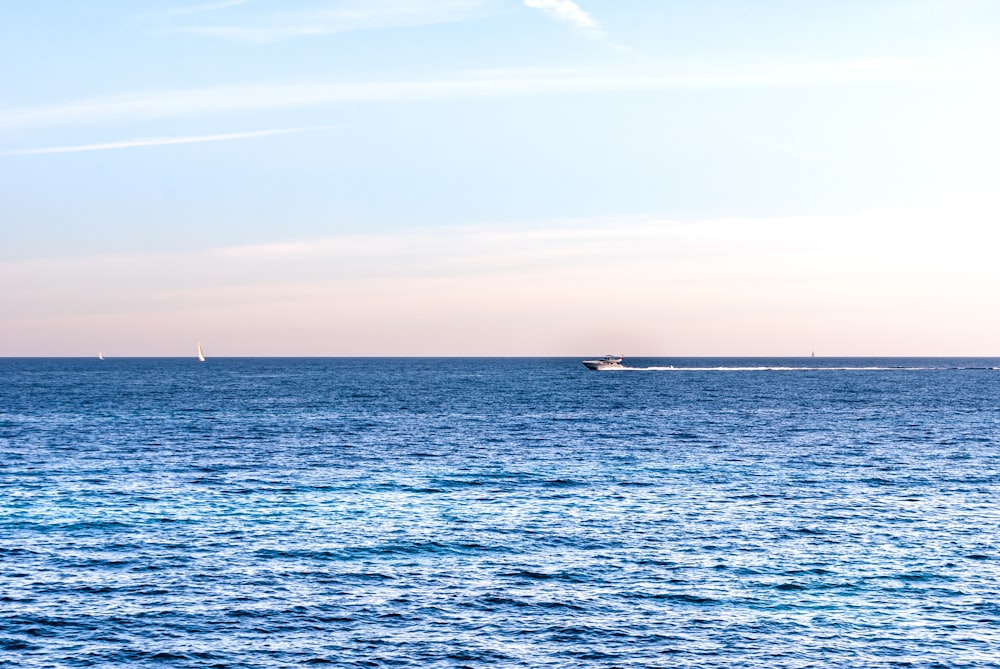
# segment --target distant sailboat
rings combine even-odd
[[[98,354],[98,359],[101,361],[105,360],[104,359],[104,357],[102,353],[100,351]]]
[[[197,355],[199,362],[205,362],[205,358],[201,344],[198,341],[197,348]]]

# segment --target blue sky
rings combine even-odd
[[[196,339],[217,355],[580,355],[617,351],[648,355],[995,354],[999,321],[986,309],[1000,284],[989,250],[995,249],[1000,105],[1000,4],[982,0],[761,1],[453,0],[118,2],[7,2],[0,13],[0,355],[188,355]]]

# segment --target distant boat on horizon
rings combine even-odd
[[[105,359],[102,353],[100,351],[98,354],[98,360],[102,361]]]
[[[593,360],[583,360],[582,364],[589,369],[595,371],[613,369],[621,369],[625,368],[622,366],[623,356],[619,355],[607,355],[599,359]]]
[[[206,359],[203,352],[202,346],[199,341],[197,344],[197,357],[199,362],[205,362]]]

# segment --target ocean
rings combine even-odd
[[[0,359],[0,667],[671,667],[1000,667],[1000,359],[628,359],[628,370],[591,372],[575,358],[493,359],[139,359]]]

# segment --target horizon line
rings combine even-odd
[[[635,354],[623,357],[630,359],[792,359],[812,360],[884,358],[917,359],[951,359],[1000,358],[1000,354],[948,354],[944,355],[924,354],[915,355],[893,354],[801,355],[734,355],[730,354],[662,355]],[[450,359],[574,359],[595,355],[591,353],[574,355],[395,355],[388,354],[370,355],[345,354],[341,355],[228,355],[208,356],[207,360],[286,359]],[[76,359],[80,360],[99,359],[95,356],[73,355],[0,355],[0,360],[27,359]],[[103,361],[114,359],[129,359],[133,360],[150,359],[179,360],[191,359],[197,361],[197,356],[181,355],[130,355],[110,356],[105,355]]]

